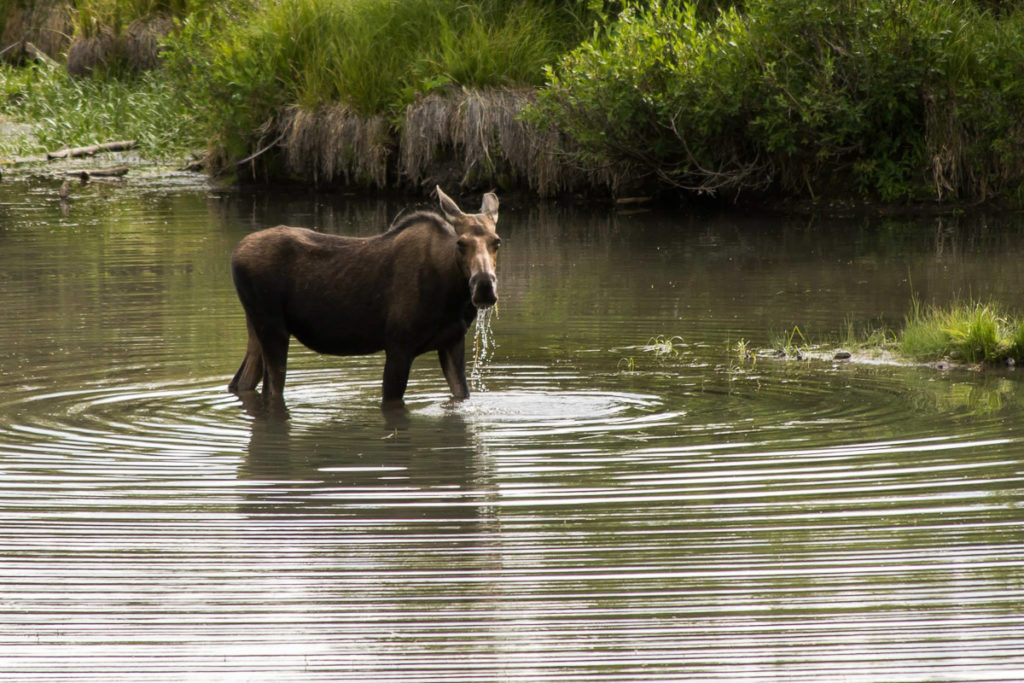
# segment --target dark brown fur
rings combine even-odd
[[[264,396],[281,398],[284,389],[288,347],[291,335],[319,354],[354,355],[386,351],[382,398],[387,403],[402,402],[413,358],[436,349],[447,382],[455,398],[467,398],[469,393],[465,375],[465,334],[478,309],[496,303],[494,265],[499,239],[495,231],[498,202],[496,195],[486,194],[480,214],[465,214],[437,187],[444,217],[428,211],[409,215],[382,234],[367,239],[329,235],[302,228],[280,226],[253,233],[240,241],[230,259],[236,289],[246,314],[249,337],[245,356],[228,389],[235,392],[252,392],[262,380]]]

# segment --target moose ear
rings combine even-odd
[[[483,201],[481,206],[480,213],[488,215],[495,224],[498,222],[498,209],[499,203],[497,195],[494,193],[486,193],[483,197]]]
[[[441,190],[440,186],[436,186],[436,190],[439,200],[442,212],[450,219],[456,219],[464,216],[464,214],[454,201]]]

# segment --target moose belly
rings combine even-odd
[[[347,325],[327,324],[306,324],[300,322],[289,325],[291,334],[305,346],[318,353],[332,355],[358,355],[374,353],[385,348],[383,331],[381,331],[356,324]]]

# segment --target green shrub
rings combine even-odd
[[[581,146],[584,162],[629,167],[641,179],[701,192],[765,189],[805,195],[857,193],[886,200],[925,196],[984,199],[996,194],[1020,197],[1024,183],[1024,127],[1017,113],[1024,108],[1024,10],[996,14],[944,0],[864,1],[747,0],[741,14],[733,8],[705,21],[694,4],[628,4],[618,22],[597,29],[591,39],[563,57],[548,73],[548,81],[533,117],[564,130]]]
[[[454,86],[482,88],[514,84],[539,86],[543,81],[543,67],[582,35],[569,3],[539,2],[432,0],[283,0],[251,9],[239,4],[221,10],[220,16],[190,17],[180,23],[178,32],[166,43],[165,61],[214,135],[213,146],[236,158],[246,153],[289,105],[313,111],[337,103],[365,116],[383,114],[396,125],[415,96]]]

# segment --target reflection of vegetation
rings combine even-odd
[[[945,414],[952,413],[959,413],[971,416],[983,416],[996,415],[1004,411],[1022,408],[1020,384],[1005,377],[989,377],[981,375],[968,382],[953,381],[949,382],[926,381],[913,384],[915,391],[910,394],[910,399],[917,409]]]

